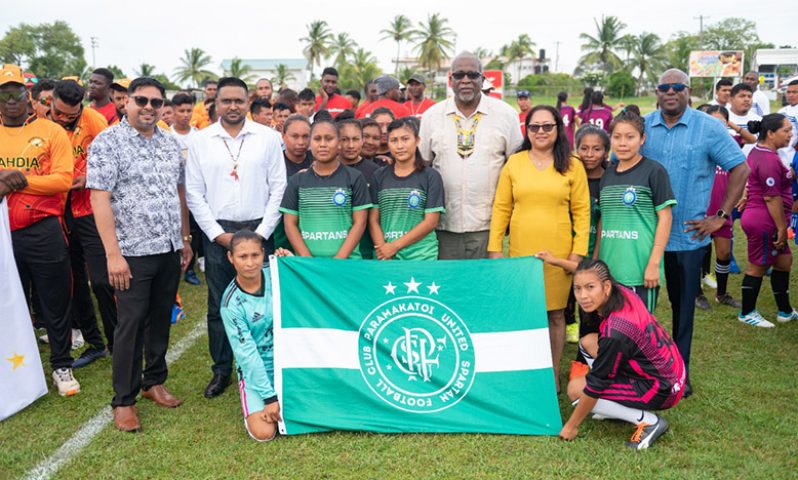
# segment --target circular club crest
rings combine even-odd
[[[633,205],[636,201],[636,191],[633,187],[629,187],[624,193],[622,199],[623,203],[628,206],[629,206]]]
[[[772,187],[774,186],[776,182],[774,178],[773,177],[769,177],[767,178],[766,178],[765,182],[768,187]]]
[[[473,384],[475,360],[473,344],[470,333],[462,319],[452,310],[438,301],[416,296],[406,296],[392,299],[378,306],[368,314],[362,323],[359,332],[358,353],[361,373],[369,388],[383,401],[398,409],[412,413],[430,413],[442,411],[456,404],[465,397]]]
[[[410,192],[410,193],[407,200],[408,204],[409,207],[415,209],[419,208],[421,203],[421,197],[418,191],[414,190]]]
[[[343,189],[338,189],[333,195],[332,200],[334,205],[339,206],[343,206],[346,204],[347,196],[346,198],[346,194]]]

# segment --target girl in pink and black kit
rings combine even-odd
[[[781,163],[777,150],[789,145],[792,134],[792,125],[783,114],[769,114],[761,120],[748,122],[748,131],[758,135],[757,143],[748,156],[747,162],[751,172],[747,184],[744,208],[741,219],[741,225],[748,239],[748,253],[749,265],[742,283],[742,309],[738,317],[741,322],[758,327],[773,328],[774,324],[763,317],[756,309],[756,302],[765,272],[772,267],[771,284],[778,309],[777,322],[785,323],[798,318],[798,313],[791,306],[788,293],[790,271],[792,260],[787,233],[793,203],[791,186],[792,172]]]
[[[585,335],[580,341],[579,347],[591,368],[587,376],[572,379],[568,386],[568,394],[576,407],[559,435],[569,441],[576,436],[580,424],[591,412],[595,418],[614,418],[631,423],[637,427],[627,446],[638,450],[647,448],[669,429],[668,422],[652,411],[673,408],[682,398],[686,376],[684,363],[676,345],[635,293],[616,283],[604,261],[584,258],[577,266],[573,280],[575,298],[585,312],[597,312],[600,319],[599,333]]]

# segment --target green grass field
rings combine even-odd
[[[622,446],[634,429],[626,423],[586,421],[577,439],[569,444],[556,438],[488,435],[376,434],[341,432],[281,438],[264,445],[250,440],[242,425],[237,388],[233,387],[214,400],[207,400],[201,395],[211,373],[205,334],[171,367],[168,388],[186,403],[175,410],[163,409],[144,399],[138,403],[144,431],[137,434],[117,432],[110,423],[80,453],[51,477],[59,479],[198,478],[540,478],[775,479],[798,478],[796,435],[798,420],[795,352],[798,342],[798,324],[779,325],[774,330],[756,329],[738,322],[732,309],[714,306],[711,312],[697,311],[691,377],[696,394],[665,414],[672,430],[648,452],[633,452]],[[110,360],[105,359],[77,372],[83,390],[77,397],[61,398],[53,391],[22,412],[0,423],[0,479],[19,478],[52,453],[111,400]],[[204,319],[206,286],[180,285],[189,318],[172,328],[172,345]],[[767,280],[760,295],[760,309],[767,318],[775,319],[775,307]],[[670,308],[664,290],[657,311],[660,321],[670,329]],[[730,291],[739,298],[741,275],[731,275]],[[563,375],[567,375],[566,363],[576,353],[573,344],[566,348]],[[736,257],[745,264],[744,242],[736,242]],[[561,412],[567,419],[571,406],[560,396]],[[45,358],[48,348],[40,349]]]

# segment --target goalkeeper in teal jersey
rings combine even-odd
[[[252,438],[259,441],[273,440],[277,430],[277,422],[281,421],[280,408],[274,387],[272,293],[268,268],[263,268],[264,254],[260,236],[250,230],[242,230],[235,233],[231,241],[231,249],[228,253],[228,259],[233,265],[237,274],[222,296],[221,315],[226,332],[236,360],[241,404],[247,431]],[[291,254],[280,248],[278,255]]]

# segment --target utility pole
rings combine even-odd
[[[92,54],[92,67],[96,67],[96,57],[95,50],[98,46],[99,48],[98,38],[93,36],[91,37],[90,38],[91,42]]]
[[[699,20],[699,40],[700,48],[704,49],[703,37],[704,27],[703,29],[704,21],[705,20],[710,18],[712,17],[708,16],[702,14],[697,17],[693,17],[693,19],[695,19]]]
[[[559,41],[555,41],[555,47],[556,45],[555,52],[555,62],[554,71],[555,73],[559,72],[558,66],[559,62],[559,47],[562,42],[558,40]]]

